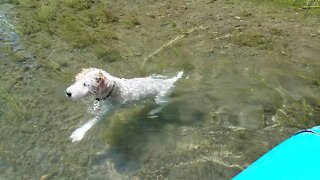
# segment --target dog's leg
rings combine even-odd
[[[89,130],[96,124],[101,120],[106,118],[107,116],[111,115],[114,110],[116,106],[111,108],[111,107],[107,105],[106,107],[100,107],[100,108],[105,110],[98,112],[100,113],[93,118],[84,124],[79,128],[74,131],[71,135],[69,139],[73,142],[77,142],[82,140],[87,131]]]
[[[148,114],[149,118],[154,118],[158,116],[155,114],[157,114],[165,107],[170,103],[170,101],[169,97],[167,97],[163,95],[159,96],[160,95],[156,96],[155,101],[158,107],[155,108],[151,110]]]
[[[79,128],[74,131],[71,135],[69,139],[73,142],[81,141],[83,138],[86,132],[90,129],[97,123],[98,123],[101,118],[98,117],[100,116],[95,116],[95,117],[87,122]]]
[[[95,117],[90,120],[83,125],[79,128],[74,131],[71,135],[69,139],[73,142],[76,142],[82,140],[86,132],[90,129],[97,123],[98,123],[101,118],[99,116],[101,113],[99,103],[99,101],[95,101],[93,105],[93,107],[88,109],[88,112],[95,115]]]

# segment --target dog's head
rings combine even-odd
[[[68,97],[75,100],[78,99],[85,97],[89,95],[93,95],[104,92],[107,88],[108,82],[107,78],[103,70],[98,69],[94,68],[89,68],[87,69],[83,69],[80,73],[76,75],[75,79],[75,83],[68,87],[65,92],[66,92],[67,97]]]

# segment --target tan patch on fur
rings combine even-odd
[[[86,69],[82,69],[82,71],[76,75],[75,80],[77,81],[81,79],[88,73],[96,69],[92,68],[84,68]]]
[[[99,72],[97,80],[98,85],[97,87],[97,91],[100,93],[102,93],[106,91],[107,90],[107,86],[108,82],[107,84],[107,78],[102,74],[104,73]]]

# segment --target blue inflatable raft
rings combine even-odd
[[[315,180],[320,179],[320,125],[311,129],[300,131],[271,150],[260,158],[246,169],[232,179],[236,180],[285,180],[289,179],[292,180],[296,179],[303,180]]]

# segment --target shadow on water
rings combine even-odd
[[[193,102],[192,99],[173,97],[172,102],[168,105],[155,117],[150,118],[147,114],[156,106],[152,105],[142,106],[138,106],[128,109],[120,110],[101,126],[99,135],[103,140],[104,143],[110,145],[110,149],[107,150],[92,161],[92,165],[100,164],[109,159],[114,163],[114,167],[120,174],[135,174],[146,164],[155,159],[152,157],[158,157],[176,149],[177,143],[177,136],[184,135],[178,127],[189,126],[200,126],[206,118],[206,110],[198,108],[190,108],[190,106]]]

